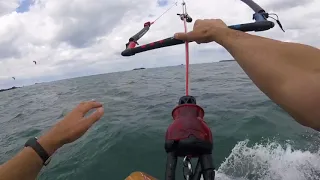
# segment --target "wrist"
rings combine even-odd
[[[224,28],[216,27],[215,28],[211,28],[210,34],[211,38],[212,41],[216,42],[221,45],[223,44],[221,44],[224,40],[225,42],[226,37],[226,33],[224,31],[228,30],[228,28]]]
[[[38,139],[38,143],[44,148],[49,155],[50,156],[61,147],[62,147],[61,143],[57,140],[54,137],[56,136],[49,134],[51,133],[48,133],[42,136]]]
[[[212,29],[212,36],[213,40],[222,46],[226,48],[230,46],[235,44],[237,39],[241,38],[244,35],[242,34],[246,34],[246,33],[238,31],[228,28],[216,28]]]

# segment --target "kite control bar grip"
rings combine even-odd
[[[165,39],[147,44],[133,48],[128,48],[121,53],[122,56],[132,56],[136,54],[137,53],[139,53],[155,49],[172,46],[181,44],[185,43],[184,41],[176,39],[172,37]],[[275,24],[271,21],[259,21],[254,23],[242,24],[229,26],[230,29],[232,29],[245,32],[254,31],[263,31],[268,30],[274,27]]]
[[[258,22],[243,24],[229,26],[230,29],[246,32],[253,31],[257,31],[255,32],[261,31],[265,31],[270,29],[274,27],[276,25],[271,21],[258,21]]]

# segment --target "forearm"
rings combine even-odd
[[[20,153],[10,160],[4,164],[0,166],[0,180],[23,180],[21,179],[28,180],[35,180],[43,165],[43,163],[41,159],[32,148],[28,147],[29,148],[24,148]]]
[[[30,147],[26,147],[14,157],[10,160],[4,164],[0,166],[0,180],[35,180],[43,166],[43,161],[37,153]],[[45,150],[51,155],[59,148],[59,145],[52,140],[54,138],[51,138],[50,134],[45,134],[47,135],[42,136],[38,141]]]
[[[71,143],[79,138],[97,121],[103,116],[104,110],[101,103],[94,101],[90,101],[88,102],[82,102],[68,114],[65,118],[60,121],[52,128],[35,142],[33,142],[37,139],[30,139],[26,144],[27,148],[25,148],[17,155],[7,162],[0,166],[0,180],[34,180],[37,176],[43,166],[45,160],[47,164],[50,159],[47,159],[47,156],[52,156],[53,153],[60,148],[65,144]],[[94,109],[98,109],[93,113],[85,118],[85,116],[89,111]]]
[[[264,93],[293,116],[298,122],[306,126],[319,130],[320,128],[320,112],[318,108],[320,105],[320,74],[320,50],[309,46],[293,43],[287,43],[256,36],[232,30],[226,30],[220,36],[222,37],[216,41],[226,48],[252,80]]]

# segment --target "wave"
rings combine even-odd
[[[320,151],[316,152],[294,150],[290,144],[283,146],[276,142],[269,142],[266,144],[256,144],[252,147],[248,147],[249,139],[238,143],[233,149],[231,153],[221,165],[217,171],[216,179],[220,180],[249,180],[253,179],[270,180],[309,180],[320,179]]]

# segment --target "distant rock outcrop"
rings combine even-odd
[[[6,89],[0,89],[0,93],[1,92],[13,90],[21,87],[14,87],[16,86]]]
[[[135,70],[142,70],[147,68],[134,68],[136,69],[132,69]]]
[[[227,62],[236,61],[234,60],[222,60],[220,61],[218,62]]]

